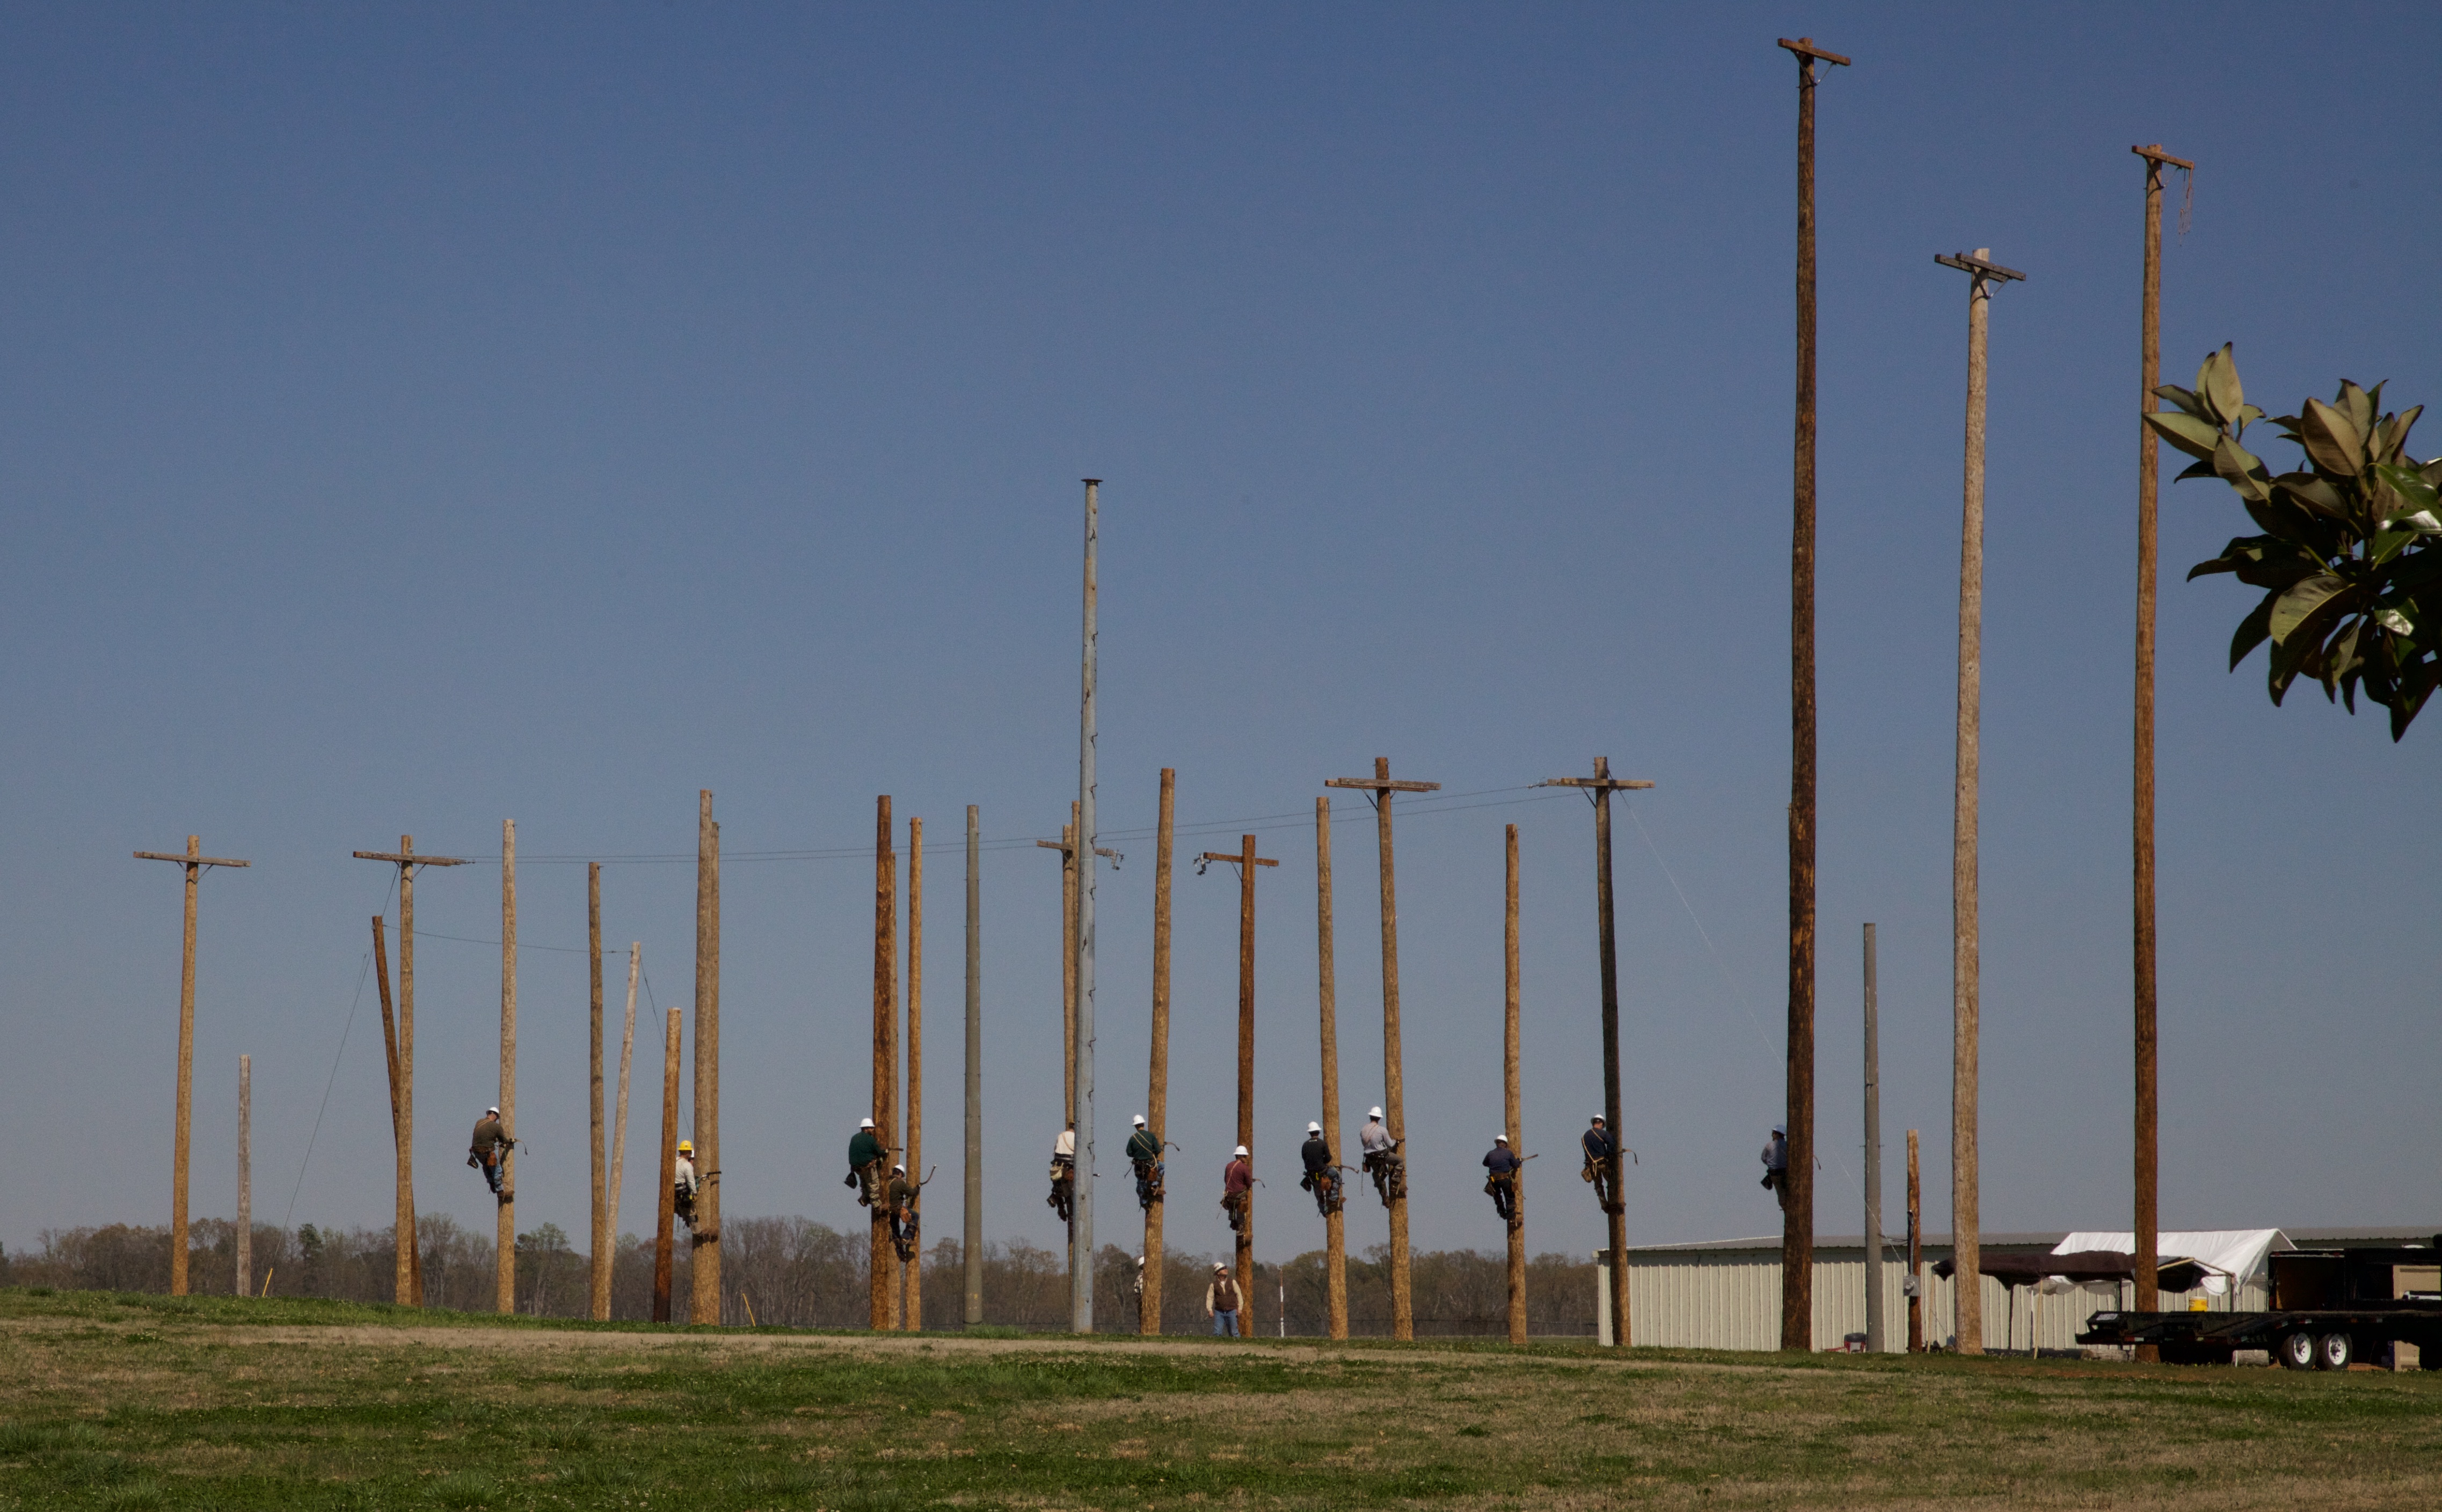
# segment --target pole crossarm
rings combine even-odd
[[[2194,173],[2196,166],[2194,162],[2170,155],[2159,143],[2141,146],[2134,145],[2129,150],[2135,155],[2156,163],[2182,169]]]
[[[1599,791],[1649,790],[1656,787],[1652,780],[1614,778],[1603,775],[1592,777],[1566,777],[1547,779],[1536,786],[1562,786]]]
[[[1851,58],[1815,47],[1811,38],[1802,37],[1794,41],[1786,38],[1778,39],[1777,46],[1792,52],[1805,64],[1811,65],[1813,60],[1821,60],[1835,65],[1847,66],[1851,64]]]
[[[1437,791],[1443,786],[1439,783],[1399,779],[1361,777],[1326,779],[1323,785],[1329,788],[1370,790],[1376,792],[1420,792]]]
[[[1281,864],[1276,859],[1250,857],[1239,852],[1204,852],[1199,858],[1203,863],[1223,862],[1239,864],[1250,861],[1256,865],[1276,867]]]
[[[134,859],[153,860],[206,867],[216,866],[249,867],[251,862],[245,860],[205,857],[197,855],[137,851],[132,853]]]
[[[410,853],[384,853],[355,851],[351,854],[357,859],[367,859],[392,863],[402,865],[429,865],[451,866],[471,864],[467,860]]]
[[[2027,274],[2003,266],[1973,254],[1961,252],[1955,254],[1936,254],[1934,259],[1938,264],[1968,272],[1980,279],[2002,281],[2026,281]]]
[[[1061,851],[1065,858],[1073,859],[1074,847],[1067,842],[1045,840],[1036,840],[1037,847]],[[1094,852],[1097,856],[1113,861],[1115,866],[1123,860],[1122,853],[1109,847],[1095,847]]]

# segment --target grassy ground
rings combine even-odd
[[[2442,1376],[1963,1360],[1634,1353],[1620,1360],[1579,1346],[1495,1347],[802,1334],[544,1323],[334,1304],[0,1290],[0,1508],[696,1508],[1350,1506],[1882,1506],[2383,1507],[2431,1504],[2442,1488]]]

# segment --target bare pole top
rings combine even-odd
[[[2130,150],[2133,154],[2156,163],[2194,172],[2196,166],[2194,162],[2168,154],[2159,142],[2142,146],[2133,145]]]
[[[1980,278],[2001,281],[2026,281],[2026,274],[1991,262],[1980,255],[1961,252],[1955,254],[1936,254],[1934,261],[1943,265],[1969,272]]]
[[[1851,61],[1849,57],[1818,48],[1813,43],[1811,38],[1802,37],[1794,41],[1784,38],[1778,40],[1777,46],[1795,54],[1802,61],[1821,60],[1836,65],[1850,65]]]

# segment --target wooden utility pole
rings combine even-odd
[[[610,1319],[612,1242],[609,1200],[609,1156],[606,1146],[606,1086],[604,1004],[599,863],[588,863],[588,906],[590,990],[590,1140],[592,1177],[591,1315],[596,1321]]]
[[[1521,1011],[1518,828],[1515,824],[1506,825],[1504,919],[1504,1121],[1510,1151],[1522,1152],[1521,1076]],[[1523,1166],[1511,1173],[1513,1213],[1507,1231],[1507,1311],[1510,1342],[1521,1345],[1528,1341],[1523,1227]]]
[[[617,1084],[614,1126],[610,1157],[608,1222],[612,1238],[614,1258],[624,1178],[624,1150],[628,1120],[630,1067],[634,1044],[636,996],[641,961],[641,941],[631,941],[625,1016]]]
[[[1253,1105],[1255,877],[1258,866],[1278,866],[1277,860],[1257,857],[1255,836],[1246,834],[1239,852],[1205,852],[1200,858],[1201,863],[1226,862],[1238,866],[1241,881],[1240,916],[1237,1112],[1237,1143],[1248,1151],[1250,1171],[1254,1139]],[[1255,1293],[1253,1287],[1252,1188],[1250,1184],[1234,1245],[1235,1275],[1242,1302],[1241,1337],[1252,1337],[1255,1331]]]
[[[250,1132],[250,1055],[241,1054],[239,1083],[238,1193],[235,1244],[235,1294],[240,1297],[251,1297],[251,1230]]]
[[[1394,1140],[1402,1162],[1406,1160],[1398,975],[1393,813],[1392,796],[1398,792],[1425,792],[1439,790],[1439,783],[1390,779],[1388,757],[1376,757],[1374,777],[1327,779],[1325,787],[1367,790],[1377,811],[1382,961],[1386,1130]],[[1389,1209],[1394,1338],[1404,1340],[1414,1338],[1407,1199],[1403,1181]]]
[[[501,865],[501,950],[499,1102],[502,1128],[511,1138],[501,1155],[501,1190],[497,1203],[496,1276],[497,1310],[503,1315],[515,1313],[517,1236],[514,1216],[517,967],[516,838],[514,821],[503,819]]]
[[[979,847],[978,806],[967,807],[965,1011],[964,1211],[962,1256],[964,1270],[963,1323],[972,1328],[983,1322],[982,1076]]]
[[[2130,149],[2145,162],[2138,523],[2138,585],[2134,721],[2133,887],[2135,1311],[2159,1308],[2159,1175],[2154,671],[2156,641],[2158,441],[2141,415],[2155,410],[2159,379],[2160,234],[2163,168],[2170,165],[2193,173],[2195,163],[2168,155],[2158,143]],[[2136,1357],[2142,1361],[2160,1357],[2157,1346],[2140,1345]]]
[[[1908,1353],[1923,1353],[1925,1345],[1923,1323],[1922,1253],[1922,1211],[1919,1168],[1919,1131],[1910,1128],[1906,1135],[1906,1209]]]
[[[422,1305],[423,1296],[412,1190],[414,1005],[414,963],[413,885],[416,869],[425,866],[456,866],[468,864],[465,859],[418,855],[412,851],[412,836],[402,834],[396,853],[353,851],[353,857],[389,863],[398,867],[398,889],[401,917],[394,1080],[394,1129],[397,1144],[395,1223],[395,1300],[399,1305]],[[375,917],[375,940],[379,950],[380,925]]]
[[[1091,861],[1097,833],[1099,479],[1084,479],[1083,611],[1079,792],[1080,816],[1076,843],[1080,846],[1078,927],[1075,940],[1077,997],[1073,1057],[1077,1066],[1076,1097],[1071,1107],[1078,1132],[1079,1180],[1073,1197],[1070,1234],[1070,1305],[1072,1332],[1089,1334],[1094,1331],[1093,1218],[1095,1131],[1095,875]]]
[[[1795,55],[1799,67],[1796,316],[1796,392],[1794,449],[1792,592],[1792,794],[1789,811],[1789,975],[1787,1047],[1787,1169],[1782,1197],[1784,1211],[1781,1348],[1792,1351],[1812,1349],[1813,1204],[1814,1071],[1816,756],[1815,616],[1816,451],[1814,149],[1815,61],[1847,66],[1850,59],[1814,47],[1810,37],[1777,43]]]
[[[1980,731],[1980,664],[1987,331],[1992,286],[2025,275],[1989,262],[1989,247],[1937,258],[1937,263],[1970,273],[1968,374],[1964,443],[1954,812],[1954,973],[1953,1260],[1958,1275],[1958,1349],[1965,1354],[1981,1354],[1980,1242],[1978,1139],[1980,976],[1978,855]]]
[[[1864,1003],[1865,1247],[1867,1349],[1870,1354],[1883,1352],[1886,1345],[1885,1311],[1882,1284],[1882,1205],[1879,1100],[1878,989],[1875,924],[1869,921],[1863,925]]]
[[[922,1047],[921,1026],[922,956],[922,819],[912,816],[909,825],[909,875],[907,897],[905,1163],[909,1181],[911,1216],[920,1211],[922,1172]],[[921,1245],[920,1240],[911,1256],[901,1265],[900,1294],[901,1327],[911,1332],[922,1327]]]
[[[700,790],[695,1001],[696,1058],[694,1098],[696,1161],[702,1178],[691,1238],[690,1315],[691,1323],[717,1325],[720,1322],[722,1299],[720,1241],[721,1163],[720,1150],[720,833],[713,816],[713,792]],[[661,1173],[664,1186],[670,1182],[670,1167]]]
[[[192,1094],[192,1068],[198,882],[202,869],[212,866],[247,867],[249,861],[202,857],[197,837],[190,835],[185,854],[134,852],[134,858],[176,863],[185,868],[184,911],[178,1043],[175,1089],[171,1295],[186,1296],[189,1290],[189,1190]]]
[[[379,998],[393,1128],[395,1169],[394,1227],[397,1232],[413,1235],[415,1229],[407,1132],[402,1114],[400,1053],[394,1017],[382,915],[372,918],[374,965]],[[400,1246],[395,1301],[406,1305],[422,1297],[420,1255],[413,1244]]]
[[[1322,1121],[1325,1140],[1335,1161],[1342,1161],[1341,1115],[1337,1049],[1335,928],[1331,865],[1330,799],[1319,795],[1316,801],[1319,1003]],[[1326,1216],[1325,1263],[1329,1338],[1341,1341],[1348,1337],[1344,1211],[1338,1207]]]
[[[1651,780],[1619,779],[1610,775],[1607,756],[1595,756],[1592,777],[1549,779],[1541,785],[1573,787],[1587,790],[1595,813],[1595,883],[1601,994],[1601,1029],[1605,1097],[1604,1119],[1613,1145],[1607,1182],[1612,1200],[1607,1213],[1613,1347],[1628,1348],[1631,1338],[1628,1268],[1625,1258],[1626,1238],[1624,1176],[1626,1145],[1619,1057],[1619,1000],[1611,834],[1611,797],[1614,792],[1651,789]]]
[[[1149,1131],[1157,1141],[1167,1134],[1167,1091],[1171,995],[1171,949],[1175,769],[1162,768],[1159,776],[1155,894],[1153,966],[1147,1115]],[[1158,1197],[1145,1208],[1139,1317],[1139,1334],[1151,1337],[1161,1333],[1165,1198]]]
[[[887,794],[877,797],[874,914],[871,1112],[879,1139],[886,1145],[897,1134],[897,887],[892,801]],[[884,1332],[896,1327],[897,1262],[891,1240],[885,1170],[869,1211],[869,1328]]]
[[[678,1108],[681,1081],[682,1011],[674,1006],[667,1011],[665,1044],[660,1162],[656,1176],[658,1194],[655,1234],[652,1321],[673,1321],[672,1292],[673,1286],[675,1203],[674,1176],[679,1136]]]

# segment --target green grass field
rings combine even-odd
[[[2365,1507],[2430,1505],[2442,1488],[2442,1375],[1830,1357],[1813,1358],[1636,1351],[1620,1359],[1582,1346],[1411,1345],[930,1335],[884,1337],[544,1322],[325,1303],[0,1289],[0,1508],[837,1508],[906,1507],[1792,1506]]]

